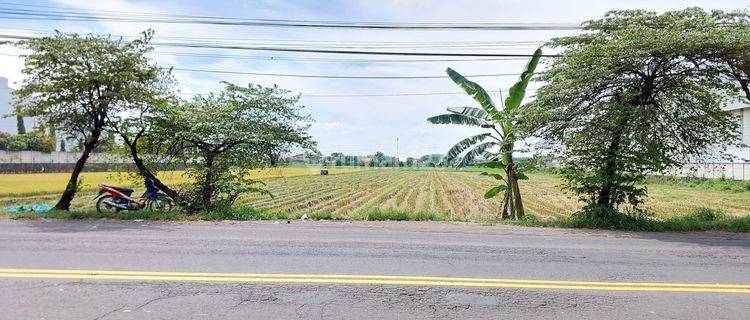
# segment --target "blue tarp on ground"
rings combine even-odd
[[[34,212],[41,213],[46,212],[51,210],[52,208],[50,205],[38,203],[31,207],[23,205],[19,206],[10,207],[6,207],[2,210],[7,213],[13,213]]]

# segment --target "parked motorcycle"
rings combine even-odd
[[[170,211],[172,208],[173,200],[167,195],[159,191],[151,180],[146,178],[145,182],[146,188],[146,192],[140,197],[130,197],[135,190],[128,188],[119,187],[108,185],[100,185],[98,194],[94,199],[98,199],[96,205],[97,212],[101,213],[110,212],[118,212],[122,210],[132,211],[146,209],[156,211]]]

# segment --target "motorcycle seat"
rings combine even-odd
[[[120,192],[121,192],[127,196],[130,196],[134,191],[133,189],[120,187],[112,186],[107,186],[109,187]]]

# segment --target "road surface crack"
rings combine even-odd
[[[99,320],[103,319],[108,316],[112,314],[125,308],[128,305],[122,305],[120,307],[107,312],[92,319],[95,320]]]

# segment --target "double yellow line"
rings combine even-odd
[[[283,274],[221,273],[173,272],[82,270],[37,269],[0,269],[0,278],[65,279],[93,280],[142,281],[220,282],[249,283],[294,283],[317,284],[364,285],[423,286],[447,286],[493,288],[515,288],[538,289],[619,291],[685,292],[730,293],[750,294],[750,285],[680,283],[612,282],[570,281],[502,279],[452,277],[364,275]]]

